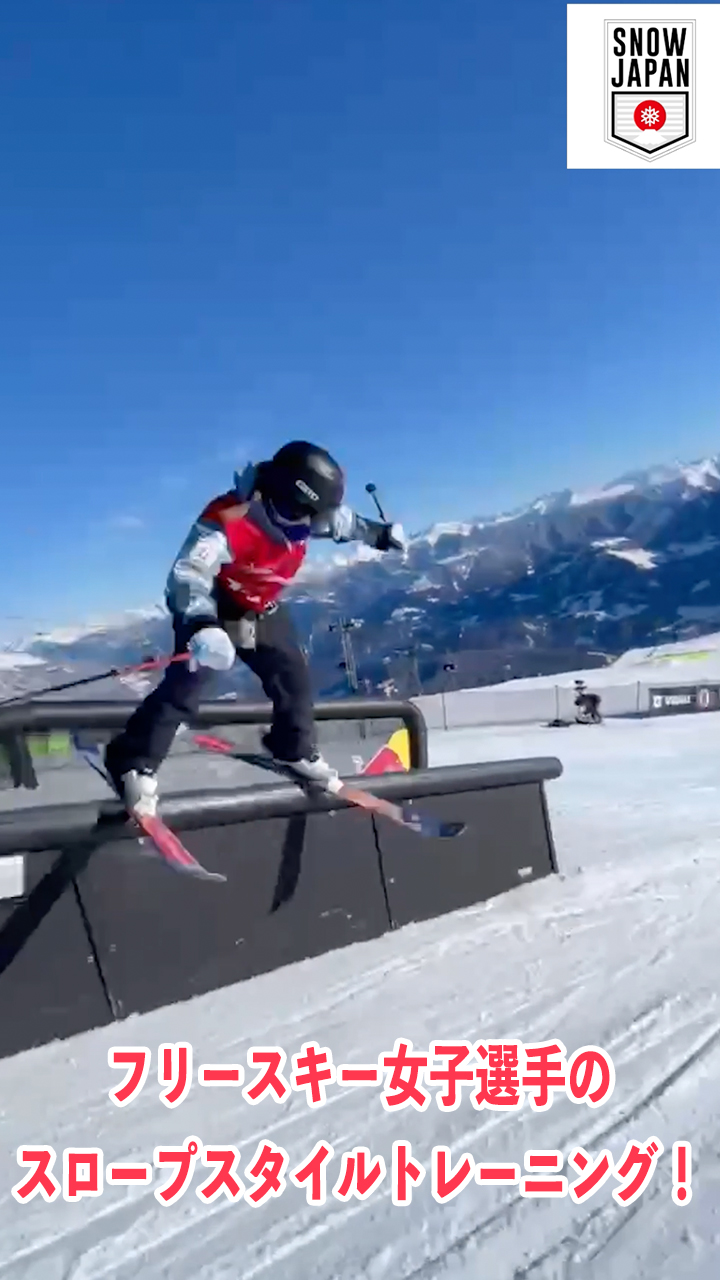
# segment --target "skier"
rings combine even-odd
[[[158,803],[157,773],[182,722],[192,719],[215,671],[230,670],[238,656],[258,677],[273,706],[272,724],[262,743],[277,762],[295,772],[300,779],[333,791],[339,776],[322,757],[315,743],[311,684],[306,659],[298,643],[290,616],[278,598],[304,562],[309,538],[331,538],[337,542],[362,541],[380,551],[406,549],[403,527],[365,519],[343,504],[345,475],[326,450],[304,441],[293,441],[281,448],[274,457],[235,474],[233,489],[213,499],[204,509],[190,531],[170,571],[165,593],[174,628],[175,654],[189,653],[189,659],[169,666],[161,683],[137,708],[122,731],[106,746],[105,769],[128,810],[154,817]]]
[[[576,723],[593,723],[598,724],[602,722],[602,717],[600,713],[600,696],[596,693],[589,692],[582,680],[575,680],[575,690],[576,696],[574,705],[578,708]]]

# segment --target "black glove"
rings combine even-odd
[[[379,551],[386,552],[390,550],[397,550],[405,553],[407,547],[407,541],[401,525],[396,523],[392,524],[388,523],[380,526],[375,545]]]

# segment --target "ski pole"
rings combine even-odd
[[[381,518],[384,523],[389,523],[377,496],[376,486],[369,482],[365,487],[367,492],[371,495],[379,513]]]
[[[129,675],[168,666],[176,662],[187,661],[190,655],[186,652],[170,657],[163,657],[127,666],[123,668],[112,668],[102,673],[33,691],[29,694],[19,695],[0,701],[0,707],[20,703],[28,703],[41,696],[95,683],[111,678],[122,678]]]

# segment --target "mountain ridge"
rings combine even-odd
[[[286,592],[312,662],[317,692],[331,697],[347,689],[337,632],[327,627],[340,616],[362,621],[352,636],[362,692],[390,686],[405,695],[440,687],[448,677],[442,670],[451,661],[468,684],[490,683],[516,676],[552,673],[573,657],[572,667],[602,665],[630,647],[684,638],[720,620],[720,454],[689,463],[677,462],[628,473],[603,486],[545,494],[509,513],[436,523],[412,536],[405,556],[339,552],[339,563],[311,567]],[[28,637],[22,650],[47,662],[119,665],[136,661],[151,649],[163,651],[170,641],[169,619],[161,606],[129,612],[111,625],[101,623]],[[228,683],[238,691],[257,687],[240,663]]]

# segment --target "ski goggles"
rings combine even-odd
[[[288,540],[294,542],[306,540],[310,535],[310,527],[314,513],[306,509],[304,510],[297,505],[271,501],[267,498],[265,505],[269,518],[282,532]]]

